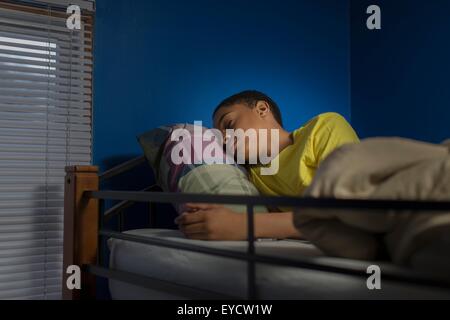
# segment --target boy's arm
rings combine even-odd
[[[261,213],[255,215],[255,236],[258,238],[279,238],[277,239],[291,238],[298,239],[302,238],[300,232],[294,227],[293,220],[293,212],[279,212],[275,213]]]
[[[189,239],[214,240],[247,240],[247,214],[237,213],[221,205],[205,204],[187,204],[188,212],[183,213],[175,221],[181,230]],[[293,221],[293,212],[282,212],[278,213],[255,213],[255,238],[301,238],[301,235],[294,226]]]

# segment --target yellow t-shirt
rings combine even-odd
[[[305,190],[311,183],[318,167],[330,152],[342,145],[349,143],[354,143],[359,142],[358,136],[348,122],[340,115],[333,112],[329,112],[317,116],[309,121],[301,127],[293,132],[293,143],[281,151],[278,156],[279,166],[278,172],[273,175],[260,175],[261,166],[254,166],[250,167],[249,174],[250,179],[262,194],[272,196],[301,196]]]

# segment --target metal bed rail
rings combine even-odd
[[[116,200],[125,200],[139,202],[178,203],[186,203],[190,202],[205,203],[238,204],[249,205],[253,206],[258,205],[267,205],[308,208],[358,209],[369,209],[417,211],[450,211],[450,201],[431,201],[397,200],[351,199],[323,198],[292,197],[256,196],[219,195],[209,194],[185,193],[153,192],[100,190],[98,191],[85,191],[83,196],[90,198]]]
[[[450,211],[450,201],[421,201],[399,200],[368,200],[346,199],[278,197],[189,194],[182,194],[159,192],[127,191],[85,191],[83,197],[90,199],[107,200],[118,200],[136,202],[161,203],[184,203],[188,202],[234,204],[243,204],[247,206],[248,227],[247,234],[247,248],[246,252],[212,248],[156,238],[133,235],[103,229],[104,214],[100,212],[99,237],[107,237],[200,253],[240,260],[247,262],[247,299],[258,299],[255,265],[258,263],[299,268],[336,273],[355,276],[367,277],[367,269],[360,263],[352,263],[346,259],[333,261],[306,257],[298,257],[290,259],[258,254],[255,251],[254,220],[254,205],[285,206],[298,208],[345,209],[366,209],[375,214],[385,210],[390,210],[427,213],[431,214],[444,211]],[[191,288],[173,283],[166,283],[160,280],[116,270],[111,270],[104,267],[100,264],[87,266],[88,271],[99,276],[113,278],[118,280],[141,285],[150,288],[164,288],[169,292],[190,292],[192,297],[199,297],[203,291],[209,298],[231,298],[198,288]],[[446,279],[439,279],[404,268],[391,265],[383,266],[383,278],[388,280],[417,285],[429,286],[450,291],[450,281]],[[111,211],[107,217],[111,218]]]

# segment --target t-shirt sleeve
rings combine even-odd
[[[354,130],[344,117],[336,113],[327,113],[319,123],[313,138],[313,148],[317,166],[333,151],[343,145],[346,144],[359,142],[359,138]]]

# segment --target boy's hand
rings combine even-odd
[[[237,213],[221,205],[211,204],[190,203],[186,204],[187,212],[185,212],[175,219],[175,223],[179,226],[180,230],[185,234],[187,238],[203,240],[246,240],[247,236],[247,224],[246,215],[241,213]]]

